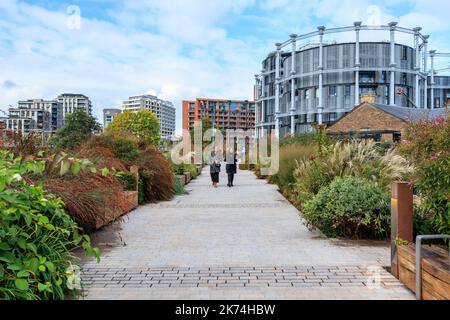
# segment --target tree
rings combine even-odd
[[[160,139],[160,129],[157,116],[149,110],[145,109],[142,109],[136,112],[132,112],[127,110],[120,114],[116,116],[106,129],[106,132],[116,134],[120,134],[126,132],[130,132],[140,139],[147,141],[154,145],[159,145]]]
[[[89,115],[84,109],[78,108],[71,114],[67,115],[64,127],[58,129],[54,136],[52,138],[52,144],[58,147],[63,148],[72,149],[78,146],[96,131],[102,130],[100,125],[93,116]]]

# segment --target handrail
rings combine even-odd
[[[416,283],[416,299],[421,299],[421,266],[421,247],[422,239],[426,240],[433,239],[450,239],[450,235],[442,234],[440,235],[420,235],[416,237],[416,273],[415,277]],[[449,243],[449,264],[450,262],[450,241]]]

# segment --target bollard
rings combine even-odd
[[[411,183],[407,182],[400,182],[396,181],[391,184],[391,273],[398,278],[398,264],[397,247],[395,243],[395,239],[398,238],[406,241],[413,242],[413,196]]]

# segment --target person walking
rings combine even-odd
[[[210,155],[208,163],[209,163],[210,167],[210,173],[212,182],[212,186],[217,189],[217,185],[219,182],[219,176],[221,164],[221,160],[217,152],[215,147],[211,152]]]
[[[227,162],[226,166],[226,170],[228,177],[228,182],[227,186],[229,187],[233,187],[233,184],[234,176],[237,172],[237,156],[232,147],[228,149],[226,161]]]

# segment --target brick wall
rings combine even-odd
[[[402,120],[367,104],[363,104],[339,120],[327,129],[328,132],[342,132],[368,130],[399,130],[403,135],[406,123]]]

